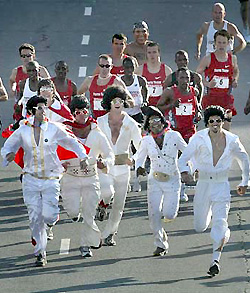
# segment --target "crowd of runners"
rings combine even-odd
[[[185,184],[195,184],[194,211],[194,229],[199,232],[205,231],[212,220],[211,236],[213,244],[211,265],[208,270],[210,277],[219,274],[221,253],[230,236],[227,219],[230,206],[230,188],[228,180],[228,174],[233,158],[239,160],[242,173],[242,181],[237,187],[238,194],[243,195],[247,189],[249,173],[249,162],[248,155],[238,137],[230,132],[232,120],[237,113],[234,103],[233,89],[238,86],[239,72],[236,54],[243,50],[247,43],[235,25],[225,20],[225,6],[217,2],[212,8],[212,21],[204,22],[197,33],[196,59],[200,61],[196,71],[189,70],[189,53],[179,48],[175,55],[176,70],[161,62],[161,52],[159,43],[149,40],[149,28],[145,21],[136,22],[133,27],[134,42],[127,44],[127,37],[120,32],[112,36],[112,53],[99,55],[93,75],[86,77],[79,88],[68,76],[69,68],[67,62],[60,60],[55,65],[55,77],[51,78],[48,70],[37,62],[33,45],[25,43],[18,48],[22,64],[12,71],[9,81],[10,90],[9,96],[14,97],[13,123],[2,132],[3,137],[7,138],[1,150],[4,166],[14,161],[22,168],[21,180],[24,201],[28,211],[31,236],[37,266],[47,265],[46,251],[47,241],[54,239],[53,227],[59,220],[59,196],[71,222],[82,222],[80,234],[80,255],[85,258],[92,257],[94,249],[116,245],[115,239],[123,213],[127,194],[131,189],[135,192],[141,191],[140,178],[147,175],[148,218],[154,239],[154,256],[164,256],[169,248],[167,231],[162,227],[162,217],[166,224],[177,217],[180,201],[187,202],[189,198],[185,192]],[[8,95],[0,78],[0,101],[8,100]],[[206,55],[201,59],[203,36],[207,38]],[[202,118],[205,123],[206,129],[197,131],[197,125]],[[250,95],[244,110],[245,114],[250,113]],[[104,230],[100,230],[97,221],[105,221]]]

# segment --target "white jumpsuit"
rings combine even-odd
[[[180,179],[180,174],[177,167],[178,151],[183,151],[187,145],[186,143],[178,132],[171,130],[169,130],[165,133],[162,150],[160,150],[153,137],[149,134],[142,139],[136,158],[136,171],[138,167],[143,167],[147,156],[149,156],[151,163],[150,172],[148,176],[147,196],[148,198],[148,213],[150,224],[154,237],[154,243],[156,247],[160,247],[164,249],[168,249],[167,235],[162,226],[161,219],[162,215],[169,220],[176,218],[179,209]],[[161,182],[155,179],[153,175],[154,172],[161,172],[170,175],[169,180],[165,182]]]
[[[60,145],[65,148],[71,150],[77,154],[79,158],[86,158],[85,148],[78,143],[77,139],[69,135],[59,124],[45,121],[42,123],[41,128],[39,144],[35,144],[34,127],[27,120],[23,120],[20,127],[7,139],[1,151],[4,160],[7,154],[12,152],[16,153],[21,146],[24,150],[24,164],[22,185],[24,200],[28,210],[31,233],[36,242],[34,254],[37,255],[40,253],[46,255],[47,236],[46,232],[47,224],[52,225],[57,222],[59,214],[59,209],[58,205],[60,190],[59,180],[64,170],[57,155],[57,146]]]
[[[67,160],[70,164],[65,175],[63,177],[61,183],[62,190],[63,204],[70,218],[77,217],[81,210],[83,221],[81,231],[81,246],[91,246],[98,247],[101,240],[101,233],[95,221],[96,208],[100,198],[100,186],[96,163],[100,154],[102,156],[102,160],[108,170],[114,163],[114,155],[110,145],[106,137],[95,123],[91,123],[91,130],[87,138],[83,142],[86,146],[90,148],[89,157],[89,166],[81,172],[80,169],[80,162],[78,158]]]
[[[187,171],[187,162],[193,157],[195,161],[196,168],[199,172],[199,176],[194,199],[194,227],[197,232],[204,232],[208,227],[212,218],[211,238],[213,239],[213,250],[215,251],[229,240],[230,234],[227,220],[230,207],[230,187],[228,179],[229,170],[233,159],[237,159],[242,170],[242,179],[241,186],[248,186],[249,168],[249,161],[248,156],[243,146],[240,142],[238,136],[235,135],[223,129],[226,137],[226,146],[224,152],[215,166],[213,164],[213,153],[211,141],[208,132],[207,128],[196,133],[191,139],[187,147],[184,151],[179,160],[179,164],[180,172]]]
[[[127,165],[116,165],[111,167],[109,172],[112,184],[114,188],[115,193],[111,211],[105,228],[102,234],[103,239],[107,238],[111,234],[113,234],[117,232],[119,224],[121,220],[124,208],[130,176],[130,167]],[[123,112],[125,116],[120,131],[120,133],[115,145],[112,142],[111,130],[109,126],[108,120],[109,114],[102,116],[97,119],[98,125],[102,131],[106,136],[112,148],[114,155],[129,154],[129,149],[132,140],[136,149],[138,149],[141,138],[141,131],[137,123],[127,113]]]

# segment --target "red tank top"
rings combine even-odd
[[[18,66],[20,67],[17,67],[17,73],[15,78],[16,86],[16,91],[18,94],[20,90],[19,83],[19,82],[28,78],[29,77],[28,74],[23,72],[23,70],[22,66]]]
[[[193,121],[196,115],[197,104],[195,96],[195,92],[194,88],[190,85],[190,93],[187,95],[182,95],[177,86],[175,84],[172,88],[174,92],[174,98],[175,100],[179,99],[180,103],[179,107],[174,107],[172,110],[172,115],[174,130],[178,131],[182,134],[183,138],[188,138],[192,136],[195,132],[195,126]]]
[[[231,92],[231,88],[233,77],[233,69],[232,56],[229,52],[228,57],[228,58],[225,62],[221,62],[217,60],[215,54],[211,52],[211,61],[209,66],[205,71],[205,76],[208,81],[212,80],[213,78],[215,79],[217,83],[215,87],[213,88],[209,88],[208,90],[208,94],[211,95],[229,94]]]
[[[72,83],[70,79],[67,79],[67,91],[63,92],[58,91],[57,87],[56,89],[61,98],[65,105],[70,106],[71,99],[73,92]],[[50,79],[54,82],[55,78],[54,76],[53,78]],[[55,85],[56,87],[56,84]]]
[[[116,75],[124,75],[124,71],[123,66],[113,66],[111,70],[111,74]],[[127,57],[128,57],[128,55],[124,55],[123,58],[123,59]]]
[[[95,118],[99,117],[105,114],[106,114],[106,110],[103,109],[101,105],[101,104],[103,97],[103,92],[109,87],[107,86],[111,86],[116,78],[116,76],[114,75],[112,75],[109,81],[106,85],[101,85],[101,86],[97,84],[98,75],[96,75],[94,76],[89,88],[90,96],[90,104]]]
[[[160,68],[160,69],[158,73],[150,73],[148,69],[147,63],[144,63],[143,66],[142,76],[146,78],[148,87],[149,95],[149,105],[156,106],[156,105],[162,94],[163,90],[163,83],[166,78],[165,70],[165,66],[162,62]]]

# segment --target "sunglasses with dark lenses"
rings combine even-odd
[[[85,114],[85,116],[88,112],[88,111],[84,109],[81,109],[74,112],[75,117],[76,115]]]
[[[110,68],[112,66],[109,64],[105,64],[107,65],[101,64],[98,65],[102,68],[106,67],[104,68]]]
[[[20,58],[25,58],[25,57],[29,58],[33,55],[31,54],[24,54],[20,55],[22,57]]]
[[[208,122],[211,124],[215,122],[220,123],[222,122],[222,119],[214,119],[216,120],[210,119]]]

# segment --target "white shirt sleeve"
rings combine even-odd
[[[196,151],[197,147],[197,140],[194,138],[190,140],[190,141],[186,147],[183,151],[181,156],[180,157],[178,161],[178,165],[180,172],[185,172],[185,171],[189,172],[190,170],[190,168],[188,163],[194,155]]]
[[[6,155],[12,152],[15,153],[19,150],[18,149],[22,146],[22,138],[21,134],[22,130],[22,125],[20,128],[13,132],[13,134],[5,141],[4,145],[1,150],[1,154],[4,160],[5,158],[6,160]]]
[[[136,170],[140,167],[144,167],[145,162],[146,160],[147,154],[148,156],[147,142],[145,138],[143,138],[140,143],[139,148],[137,151],[135,158],[136,159],[135,162],[135,170]]]
[[[242,171],[242,181],[240,185],[241,186],[246,186],[248,185],[249,175],[249,157],[244,147],[241,143],[239,139],[240,138],[237,138],[234,145],[233,154],[236,159],[237,160]]]

